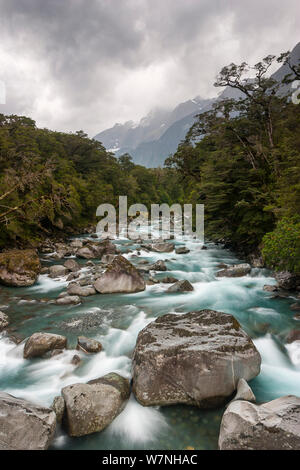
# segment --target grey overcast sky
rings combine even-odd
[[[221,67],[231,62],[247,61],[253,64],[270,53],[275,54],[291,49],[300,41],[299,17],[300,13],[299,0],[162,0],[0,0],[0,80],[5,81],[7,92],[7,103],[0,105],[0,112],[28,115],[37,121],[38,126],[65,131],[84,130],[91,136],[117,122],[139,119],[154,107],[171,107],[194,96],[213,97],[217,91],[213,86],[214,78]]]

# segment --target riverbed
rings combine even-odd
[[[50,406],[54,397],[67,385],[94,379],[110,372],[116,372],[130,379],[131,373],[131,357],[139,331],[156,318],[167,313],[179,314],[202,309],[212,309],[233,314],[252,338],[262,357],[261,374],[250,382],[259,404],[290,393],[300,396],[300,341],[286,345],[286,337],[292,329],[299,328],[300,322],[295,319],[289,305],[296,302],[292,294],[283,299],[263,290],[264,284],[277,284],[270,271],[254,267],[249,275],[236,278],[216,278],[219,263],[233,264],[243,262],[230,251],[208,242],[206,251],[196,239],[190,238],[178,243],[183,244],[191,251],[187,254],[157,253],[140,250],[138,254],[139,245],[123,238],[114,241],[127,259],[135,264],[142,260],[153,262],[163,259],[168,271],[154,274],[157,279],[168,276],[190,281],[195,289],[191,292],[171,294],[166,292],[170,284],[161,283],[147,286],[145,291],[134,294],[95,295],[83,299],[81,305],[59,306],[52,302],[67,286],[66,278],[53,280],[46,275],[40,275],[37,284],[28,288],[0,288],[0,309],[9,315],[11,328],[9,333],[23,340],[16,346],[6,333],[0,333],[0,390],[42,405]],[[203,411],[191,406],[143,407],[131,396],[126,408],[103,432],[79,438],[71,438],[59,427],[51,449],[145,449],[216,449],[220,423],[224,409]],[[50,359],[24,360],[23,356],[24,339],[36,331],[42,331],[66,335],[68,339],[69,349]],[[87,355],[76,350],[77,336],[82,334],[96,339],[103,344],[103,351],[97,354]],[[75,353],[82,359],[79,367],[70,362]],[[45,267],[54,263],[44,254],[42,260]]]

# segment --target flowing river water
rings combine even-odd
[[[244,329],[253,339],[262,357],[261,374],[250,383],[259,403],[289,394],[300,395],[300,340],[288,345],[285,339],[290,330],[300,327],[289,306],[296,301],[292,295],[286,298],[277,298],[262,289],[265,284],[276,284],[270,272],[262,269],[252,269],[251,274],[237,278],[219,278],[215,276],[220,263],[232,264],[242,262],[231,252],[213,244],[207,244],[208,250],[202,250],[198,241],[190,238],[183,243],[191,252],[187,254],[163,253],[159,254],[142,250],[137,258],[137,245],[128,246],[128,240],[122,239],[114,241],[123,252],[131,248],[132,252],[123,255],[135,264],[142,259],[152,262],[162,259],[166,261],[168,271],[156,274],[157,278],[168,276],[189,280],[193,285],[195,291],[181,294],[166,294],[169,284],[148,285],[145,291],[135,294],[94,295],[83,299],[80,305],[60,306],[50,302],[66,289],[66,279],[54,280],[43,274],[34,286],[27,288],[0,288],[0,309],[8,314],[15,334],[25,338],[37,331],[46,331],[66,335],[70,349],[50,359],[23,360],[24,341],[16,346],[5,333],[0,334],[0,390],[42,405],[50,406],[54,397],[67,385],[90,380],[114,371],[129,378],[131,373],[131,357],[139,331],[158,316],[168,313],[179,314],[194,310],[211,309],[233,314],[239,321]],[[103,432],[79,438],[71,438],[59,427],[51,449],[183,449],[190,447],[197,449],[216,449],[220,423],[224,409],[204,411],[191,406],[143,407],[131,396],[126,408]],[[74,350],[80,333],[98,340],[103,344],[103,351],[92,356]],[[83,359],[79,366],[72,365],[71,360],[75,353]],[[52,265],[47,256],[43,256],[44,264]]]

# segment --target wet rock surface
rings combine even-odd
[[[78,338],[77,349],[80,349],[88,353],[97,353],[101,351],[102,347],[101,343],[94,339],[88,338],[83,336],[79,336]]]
[[[9,318],[5,313],[0,311],[0,332],[6,328],[9,324]]]
[[[51,443],[54,436],[56,425],[56,416],[53,410],[33,404],[25,400],[20,399],[6,393],[0,391],[0,450],[44,450],[48,448]]]
[[[130,394],[130,386],[128,380],[115,373],[112,373],[98,379],[91,381],[86,384],[76,384],[68,386],[62,389],[62,395],[66,404],[66,411],[64,421],[70,436],[81,436],[101,431],[106,428],[123,409]]]
[[[127,260],[123,256],[119,255],[114,260],[108,267],[104,274],[99,277],[94,284],[96,291],[102,294],[111,293],[133,293],[145,290],[145,282],[143,278],[136,268]]]
[[[261,405],[256,405],[247,401],[240,400],[232,402],[224,413],[220,428],[219,445],[220,450],[300,450],[300,398],[293,396],[285,396]]]
[[[297,289],[298,286],[300,286],[300,276],[286,271],[282,271],[282,272],[275,273],[275,277],[277,281],[280,288],[288,290],[292,290]]]
[[[48,352],[57,349],[62,349],[66,348],[67,344],[67,338],[63,336],[50,333],[43,333],[37,332],[30,336],[27,340],[24,347],[23,355],[25,359],[44,356],[43,355]]]
[[[255,377],[260,371],[261,358],[251,339],[241,328],[237,320],[232,316],[224,313],[211,310],[205,310],[181,315],[168,314],[158,318],[147,326],[139,333],[133,357],[133,390],[138,401],[143,405],[168,405],[178,403],[182,403],[194,405],[204,408],[215,407],[225,402],[236,389],[240,378],[247,380]]]
[[[217,272],[216,276],[219,277],[237,277],[244,276],[250,273],[251,269],[251,265],[246,263],[242,263],[242,264],[233,265],[221,270],[222,271]]]
[[[168,293],[187,292],[193,291],[194,289],[192,285],[189,281],[185,280],[182,280],[175,282],[173,285],[168,288],[166,292]]]

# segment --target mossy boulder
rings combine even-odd
[[[36,281],[41,270],[41,264],[36,251],[31,249],[25,250],[11,250],[6,252],[0,253],[0,283],[7,286],[18,287],[25,287],[33,285]]]

